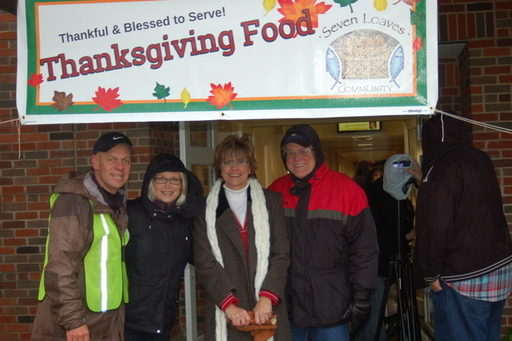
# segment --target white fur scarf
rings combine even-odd
[[[257,251],[257,263],[254,287],[255,291],[255,297],[259,296],[261,286],[266,275],[268,267],[268,259],[270,251],[270,230],[268,214],[266,203],[262,187],[256,179],[249,178],[250,191],[251,191],[253,221],[255,233],[255,243]],[[212,187],[208,196],[205,215],[207,230],[207,234],[212,250],[214,256],[221,266],[224,266],[222,255],[218,242],[216,230],[216,212],[218,204],[219,193],[223,183],[222,179],[218,179]],[[225,313],[218,307],[216,307],[216,341],[227,341],[227,323]],[[274,340],[271,337],[270,341]]]

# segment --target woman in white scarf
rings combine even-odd
[[[251,321],[248,311],[254,311],[253,323],[260,325],[268,321],[274,312],[278,317],[278,328],[273,340],[291,340],[284,297],[284,290],[289,262],[289,247],[280,194],[262,188],[255,177],[256,163],[254,156],[254,148],[248,136],[240,137],[230,134],[215,150],[214,168],[218,179],[212,187],[203,208],[196,217],[194,236],[194,256],[198,275],[207,292],[205,312],[205,340],[252,340],[251,334],[238,330],[226,322],[228,318],[234,326],[247,326]]]

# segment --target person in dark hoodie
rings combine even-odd
[[[281,141],[282,160],[286,168],[290,173],[274,181],[269,188],[282,194],[285,211],[287,228],[291,246],[291,260],[286,291],[287,303],[293,341],[317,340],[325,341],[350,339],[348,322],[352,322],[352,334],[362,328],[371,314],[370,292],[376,286],[378,259],[378,248],[375,226],[364,191],[356,182],[344,175],[328,168],[324,161],[324,157],[317,132],[308,124],[300,124],[290,127]]]
[[[469,133],[461,120],[442,114],[437,114],[428,120],[423,126],[423,176],[417,199],[416,213],[417,221],[416,230],[417,236],[414,269],[420,280],[418,287],[429,285],[432,290],[436,341],[500,340],[501,317],[505,301],[512,289],[511,274],[512,244],[506,219],[503,212],[501,193],[492,161],[486,153],[472,146]]]
[[[126,247],[126,262],[129,286],[129,302],[126,306],[125,341],[168,340],[178,305],[178,300],[182,278],[186,264],[192,261],[192,240],[193,220],[198,210],[203,197],[203,188],[198,178],[186,168],[179,158],[170,154],[161,153],[153,158],[145,173],[140,197],[129,201],[127,208],[129,220],[128,230],[130,234],[130,240]]]

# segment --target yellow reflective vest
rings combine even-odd
[[[114,221],[110,214],[93,214],[93,240],[89,250],[84,258],[86,302],[89,309],[94,312],[102,312],[119,308],[122,300],[128,303],[128,283],[127,279],[126,268],[123,257],[123,248],[129,240],[129,236],[128,229],[121,238]],[[44,270],[48,262],[48,249],[50,234],[48,234],[46,245],[46,250],[43,271],[40,283],[38,299],[42,300],[46,294],[44,282]],[[50,207],[52,208],[54,203],[60,194],[55,192],[50,198]],[[91,207],[93,204],[90,199]]]

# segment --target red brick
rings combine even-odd
[[[484,69],[484,73],[487,74],[499,74],[510,73],[511,71],[511,67],[509,66],[496,66],[492,67],[485,67]]]
[[[484,49],[483,51],[483,55],[486,56],[510,56],[511,54],[511,49],[509,48],[504,47],[500,48],[492,48]]]
[[[28,169],[26,170],[27,174],[27,176],[32,176],[36,177],[40,175],[48,175],[50,170],[49,168],[31,168],[33,169]]]
[[[25,245],[27,244],[27,240],[24,238],[10,238],[4,240],[4,245],[7,246],[14,246]]]
[[[24,229],[22,230],[16,230],[15,232],[15,236],[18,237],[28,237],[39,236],[39,230],[37,229]]]
[[[24,193],[25,191],[24,187],[22,186],[4,186],[1,188],[2,194],[11,194]]]
[[[0,272],[14,272],[15,270],[15,265],[13,264],[0,264]],[[2,283],[1,281],[0,284]]]
[[[9,324],[16,323],[16,317],[14,316],[1,316],[0,314],[0,324]],[[13,340],[15,340],[14,338]]]
[[[41,141],[48,141],[49,139],[49,138],[48,134],[40,133],[36,133],[32,134],[23,134],[22,136],[24,141],[34,141],[36,142]]]
[[[511,84],[512,82],[512,75],[503,75],[498,77],[499,83],[506,84]]]
[[[512,3],[510,0],[506,0],[504,1],[494,1],[494,7],[496,11],[499,11],[508,9],[512,10]]]
[[[7,328],[7,332],[29,332],[30,330],[30,325],[28,324],[15,324],[11,325],[8,325]],[[18,313],[20,315],[28,313],[25,311],[26,312],[22,312]]]
[[[28,212],[16,212],[15,214],[15,218],[21,220],[28,220],[37,219],[38,217],[38,216],[37,212],[34,212],[30,211]]]

